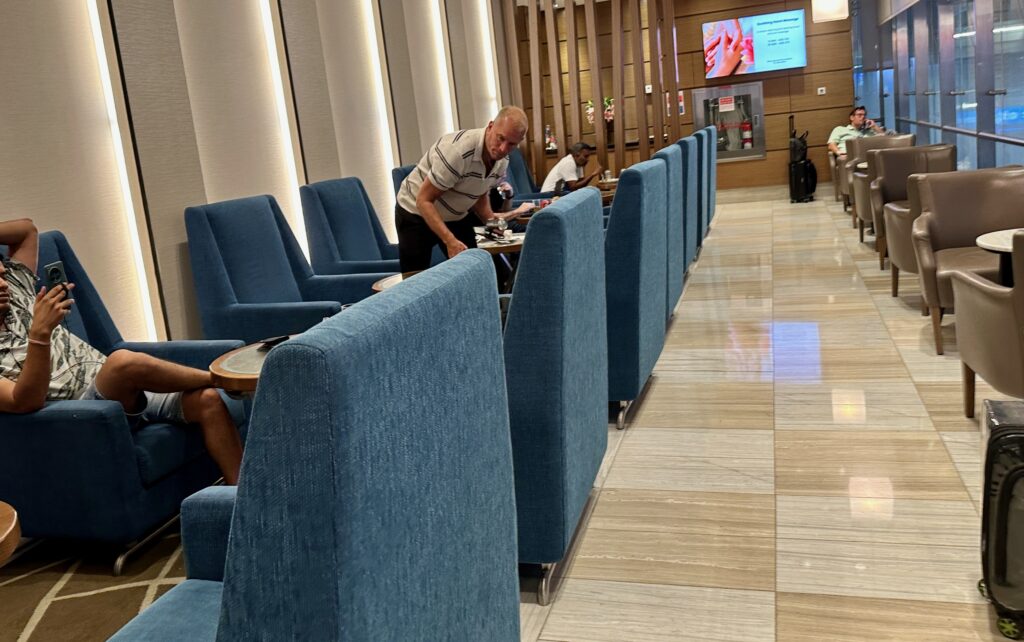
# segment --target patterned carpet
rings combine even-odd
[[[92,642],[105,640],[158,597],[184,579],[185,571],[181,554],[180,535],[175,531],[128,560],[123,576],[113,577],[112,570],[116,553],[102,549],[78,547],[67,542],[47,541],[0,569],[0,642]]]

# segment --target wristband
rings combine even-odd
[[[34,339],[32,338],[28,338],[28,343],[37,345],[42,346],[48,347],[51,345],[50,342],[46,342],[39,340]]]

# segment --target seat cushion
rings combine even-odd
[[[998,254],[973,246],[969,247],[950,248],[937,251],[935,256],[940,303],[941,307],[952,307],[954,302],[951,278],[952,272],[957,271],[971,272],[998,283],[999,265]]]
[[[155,601],[152,605],[132,620],[109,640],[113,642],[144,641],[160,640],[166,642],[194,642],[215,641],[217,634],[223,586],[220,582],[201,580],[186,580]]]
[[[134,447],[141,478],[145,486],[149,487],[204,454],[205,450],[201,432],[198,426],[184,426],[165,423],[155,423],[144,426],[133,434]]]

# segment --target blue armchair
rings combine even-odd
[[[619,180],[606,235],[606,283],[609,366],[609,400],[619,402],[618,428],[625,428],[626,414],[633,400],[640,396],[664,345],[666,325],[667,259],[666,227],[667,193],[667,168],[661,160],[650,160],[633,165],[622,173]]]
[[[667,173],[666,181],[667,187],[666,235],[667,242],[666,254],[667,281],[666,320],[674,315],[675,308],[682,294],[686,269],[685,256],[683,183],[682,170],[682,151],[677,145],[670,145],[655,153],[654,157],[665,162]]]
[[[541,192],[540,188],[535,181],[519,149],[514,147],[508,156],[509,163],[506,180],[512,185],[514,193],[513,198],[513,206],[525,201],[552,197],[556,192]]]
[[[606,336],[604,241],[601,201],[598,190],[589,187],[572,193],[536,214],[530,223],[515,282],[505,328],[505,357],[516,486],[520,563],[541,564],[544,571],[537,600],[546,605],[557,590],[552,581],[561,575],[552,566],[565,560],[607,447],[607,385],[608,357],[606,344],[593,338]]]
[[[681,148],[682,152],[684,215],[685,263],[687,270],[692,265],[696,258],[703,239],[700,231],[698,202],[697,151],[698,144],[696,138],[691,135],[677,141],[677,145]]]
[[[713,143],[706,128],[692,132],[698,146],[697,159],[698,194],[699,227],[700,239],[706,238],[709,226],[709,167],[709,151],[708,146]]]
[[[240,339],[248,343],[270,336],[299,333],[339,311],[342,304],[356,302],[372,294],[372,284],[388,273],[314,276],[274,198],[266,195],[185,208],[185,218],[191,264],[204,333],[207,338]]]
[[[318,182],[299,187],[313,270],[318,274],[355,274],[399,271],[398,246],[388,241],[377,215],[360,179],[351,177]]]
[[[717,127],[710,125],[705,128],[708,132],[708,139],[710,144],[708,146],[709,157],[708,162],[708,219],[709,223],[714,218],[716,209],[717,178],[717,166],[718,150],[717,139]]]
[[[456,640],[518,640],[519,605],[513,472],[495,276],[489,255],[474,249],[349,309],[273,350],[264,362],[238,489],[211,488],[187,499],[182,509],[187,578],[116,634],[111,640],[410,640],[440,637]]]
[[[416,164],[411,164],[391,169],[392,178],[395,195],[397,195],[404,180],[415,168]]]
[[[123,545],[136,541],[177,515],[182,499],[217,480],[219,472],[206,453],[200,431],[166,423],[153,423],[136,430],[130,429],[121,406],[116,401],[53,401],[37,412],[22,415],[0,414],[0,433],[4,442],[0,452],[0,497],[17,508],[25,537],[89,540]],[[66,322],[69,330],[105,354],[124,347],[194,367],[206,368],[216,357],[243,344],[233,341],[172,341],[157,343],[124,342],[90,279],[61,232],[47,232],[40,235],[39,266],[62,260],[68,279],[75,284],[73,306]],[[243,423],[239,402],[228,402],[238,424]]]

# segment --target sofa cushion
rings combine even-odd
[[[940,302],[941,307],[952,307],[954,303],[951,275],[955,271],[964,271],[971,272],[998,283],[999,265],[999,259],[997,254],[975,246],[967,247],[948,248],[935,252],[935,256]]]
[[[154,640],[190,642],[216,641],[221,605],[223,583],[203,580],[187,580],[166,593],[112,637],[110,642],[147,641]]]
[[[144,426],[133,434],[135,444],[134,448],[141,478],[144,485],[150,487],[162,479],[205,453],[204,444],[199,426],[184,426],[165,423],[152,423]]]

